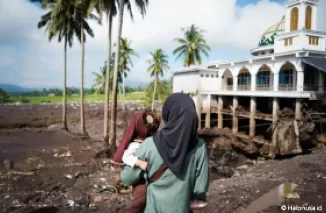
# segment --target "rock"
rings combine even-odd
[[[237,167],[237,169],[245,170],[248,169],[248,165],[244,165]]]
[[[239,171],[235,170],[233,175],[231,176],[234,177],[240,177],[240,175]]]
[[[13,167],[13,162],[7,159],[3,161],[4,165],[6,169],[7,170],[11,170]]]
[[[46,128],[50,130],[55,129],[60,129],[60,125],[58,124],[53,124],[49,126]]]

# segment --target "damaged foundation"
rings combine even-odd
[[[234,148],[239,148],[251,154],[258,153],[263,156],[273,158],[279,155],[285,155],[300,154],[305,150],[313,148],[317,146],[324,148],[326,141],[326,134],[324,134],[326,119],[322,101],[311,101],[307,99],[291,98],[275,98],[224,96],[205,95],[204,99],[202,95],[196,94],[195,98],[197,112],[200,120],[199,130],[199,134],[218,138],[219,137],[228,138],[230,145]]]

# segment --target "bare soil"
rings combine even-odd
[[[56,104],[32,105],[10,105],[0,106],[0,206],[0,212],[31,213],[45,212],[49,213],[62,212],[126,212],[130,202],[130,196],[114,193],[110,187],[118,179],[118,172],[111,168],[106,159],[93,158],[103,147],[102,139],[103,125],[103,103],[88,103],[86,107],[86,121],[87,131],[91,138],[78,137],[79,119],[79,109],[78,104],[69,104],[68,111],[68,124],[69,132],[64,132],[60,130],[61,112],[61,106]],[[326,212],[326,167],[326,151],[317,150],[305,155],[296,156],[291,158],[274,160],[250,159],[231,149],[229,145],[221,144],[220,148],[210,154],[211,182],[208,199],[208,206],[200,212],[210,213],[217,212],[231,213],[240,211],[253,201],[276,186],[287,181],[298,184],[297,192],[301,198],[284,200],[284,204],[301,206],[306,205],[318,206],[323,205],[321,212]],[[118,114],[118,138],[120,139],[127,124],[132,115],[144,109],[139,102],[128,102],[126,115]],[[270,207],[266,206],[264,213],[286,212],[275,206]],[[7,167],[10,162],[13,164],[10,171]],[[211,148],[211,143],[207,140]]]

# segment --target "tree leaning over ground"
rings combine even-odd
[[[75,2],[71,1],[49,0],[30,0],[31,2],[38,3],[42,4],[42,9],[50,10],[40,17],[41,19],[38,24],[38,28],[46,27],[46,31],[48,34],[49,41],[52,41],[53,38],[57,36],[58,38],[58,42],[64,41],[64,68],[63,91],[62,116],[62,129],[67,131],[67,85],[66,87],[67,79],[67,48],[69,44],[70,48],[73,44],[73,40],[75,36],[81,41],[81,27],[80,19],[76,18],[75,10],[76,8]]]
[[[154,111],[154,105],[157,88],[157,85],[159,80],[159,76],[160,74],[162,78],[164,76],[164,72],[168,70],[169,69],[168,62],[168,56],[165,54],[164,53],[162,49],[158,49],[154,52],[150,52],[151,58],[148,60],[149,66],[147,70],[149,73],[150,71],[151,76],[154,77],[154,90],[152,96],[152,111]]]
[[[138,57],[138,55],[131,47],[131,41],[126,38],[121,38],[120,41],[120,62],[119,66],[122,67],[119,69],[121,69],[119,73],[122,72],[122,96],[123,114],[125,114],[125,77],[126,71],[130,71],[129,64],[132,68],[133,67],[132,58],[132,56],[134,56]]]
[[[188,67],[191,65],[198,64],[202,64],[202,58],[201,54],[203,54],[207,57],[209,56],[208,52],[210,51],[210,47],[207,44],[204,38],[203,33],[205,33],[205,31],[200,29],[196,26],[193,23],[189,28],[185,29],[183,28],[181,29],[184,34],[184,38],[177,38],[173,40],[181,45],[173,51],[173,55],[177,55],[176,60],[182,57],[183,61],[183,65],[184,67]]]
[[[118,20],[117,34],[116,43],[116,52],[117,54],[115,58],[114,74],[112,98],[111,116],[110,121],[110,152],[112,153],[115,151],[116,147],[116,130],[117,110],[117,98],[118,76],[119,66],[120,42],[120,38],[121,38],[123,22],[124,8],[125,6],[128,9],[132,19],[133,19],[133,16],[131,8],[131,4],[130,0],[119,0],[118,3],[118,9],[119,13]],[[144,17],[146,13],[146,9],[148,4],[148,0],[135,0],[135,3],[143,17]]]

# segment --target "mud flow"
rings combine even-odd
[[[8,213],[67,212],[107,212],[118,213],[127,212],[131,200],[127,188],[124,194],[117,194],[117,184],[119,177],[119,171],[110,166],[108,158],[95,158],[96,154],[103,150],[102,136],[103,132],[103,104],[99,103],[86,104],[86,125],[89,138],[81,137],[77,134],[79,130],[79,106],[71,103],[68,108],[68,124],[69,132],[61,131],[60,123],[61,113],[59,105],[34,105],[0,106],[0,207],[0,212]],[[259,156],[248,155],[234,148],[227,137],[204,137],[208,147],[211,182],[208,194],[208,205],[204,208],[195,211],[204,213],[223,212],[227,213],[240,212],[246,210],[268,213],[283,212],[279,205],[311,205],[318,206],[322,205],[326,209],[325,201],[326,193],[325,183],[326,179],[326,155],[324,151],[320,150],[313,151],[309,154],[296,156],[291,158],[267,160]],[[283,198],[279,203],[268,203],[272,199],[265,195],[276,187],[287,182],[297,185],[291,196]],[[118,114],[118,138],[122,137],[124,131],[132,115],[145,109],[138,103],[129,103],[126,115]],[[265,197],[262,201],[259,197]]]

